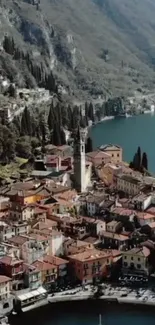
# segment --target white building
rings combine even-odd
[[[64,237],[62,233],[57,231],[52,231],[51,238],[51,245],[52,255],[54,255],[58,256],[63,255],[64,251],[63,250],[63,245]]]

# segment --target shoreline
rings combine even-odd
[[[95,310],[95,313],[99,315],[103,310],[103,313],[107,312],[111,312],[113,311],[119,313],[123,311],[127,312],[128,311],[132,312],[137,311],[143,312],[147,311],[154,312],[154,304],[140,304],[128,302],[123,303],[113,299],[108,300],[104,299],[92,299],[82,300],[61,301],[54,304],[48,304],[41,306],[37,309],[32,309],[29,311],[16,315],[10,315],[8,318],[10,325],[21,325],[21,321],[25,325],[27,325],[28,321],[33,319],[35,323],[37,316],[39,319],[43,319],[44,323],[46,316],[47,323],[53,319],[57,319],[57,313],[70,313],[75,314],[80,312],[88,314],[90,310]]]
[[[49,294],[47,298],[41,301],[35,303],[29,306],[22,308],[22,315],[27,314],[35,309],[36,311],[40,308],[52,305],[55,309],[55,305],[71,303],[75,303],[86,302],[90,302],[96,303],[94,302],[110,303],[118,305],[127,305],[134,306],[132,305],[141,306],[146,306],[155,307],[155,293],[148,289],[140,289],[141,293],[137,297],[137,290],[132,289],[122,288],[107,287],[101,297],[95,297],[93,292],[89,288],[85,291],[79,290],[71,294],[71,292],[65,292],[54,294],[56,295]],[[18,314],[12,314],[13,319],[14,318],[18,317]]]

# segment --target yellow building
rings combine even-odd
[[[150,254],[150,250],[146,247],[142,246],[144,247],[134,248],[128,251],[122,253],[122,262],[124,273],[137,272],[138,272],[141,274],[148,274],[149,272],[149,267],[148,258]]]
[[[6,276],[0,275],[0,301],[9,299],[10,297],[10,293],[12,286],[11,278],[10,278]]]
[[[36,267],[39,272],[40,270],[41,274],[41,279],[42,285],[46,286],[46,288],[50,288],[50,286],[56,282],[57,278],[57,274],[58,274],[57,270],[57,266],[49,263],[47,263],[43,261],[37,260],[39,261],[34,262],[32,265]]]
[[[107,154],[111,156],[111,163],[117,164],[118,163],[122,162],[123,156],[123,150],[120,146],[111,144],[106,144],[108,145],[102,145],[100,148],[100,150]]]

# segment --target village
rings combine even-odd
[[[17,310],[20,301],[20,308],[25,307],[50,295],[54,297],[55,293],[80,287],[85,291],[88,285],[94,286],[102,283],[146,287],[153,286],[155,273],[155,178],[146,176],[139,172],[131,169],[127,163],[123,161],[123,150],[119,145],[107,144],[90,153],[85,153],[85,130],[79,128],[75,136],[73,145],[65,145],[57,147],[53,145],[47,145],[45,149],[44,158],[36,157],[35,167],[30,176],[22,181],[9,180],[0,186],[0,299],[3,311],[8,308],[12,308],[13,300]]]

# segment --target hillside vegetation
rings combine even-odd
[[[117,95],[124,94],[130,94],[136,90],[140,91],[153,89],[155,81],[155,4],[154,0],[34,0],[0,0],[0,40],[1,44],[0,61],[1,73],[5,74],[21,87],[34,87],[37,85],[48,88],[54,92],[57,83],[61,83],[64,88],[69,94],[78,96],[95,96],[109,94]]]

